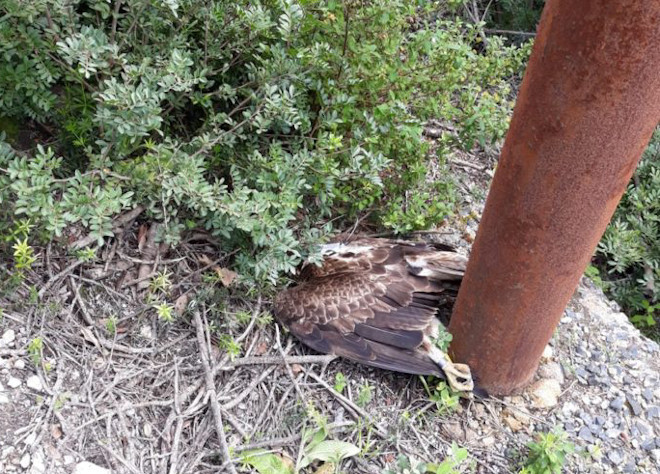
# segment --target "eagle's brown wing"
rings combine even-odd
[[[336,263],[337,271],[333,271],[333,259],[326,262],[317,276],[279,294],[275,306],[275,314],[302,342],[320,352],[339,355],[369,365],[401,372],[443,376],[442,370],[428,357],[421,345],[425,335],[431,335],[437,323],[435,316],[438,300],[442,298],[448,284],[433,277],[418,274],[428,272],[415,270],[423,263],[420,257],[406,260],[406,253],[398,246],[384,249],[376,248],[368,256],[355,256],[351,271],[343,271],[346,267],[345,259]],[[447,265],[455,275],[444,279],[453,280],[460,279],[459,264]],[[441,257],[434,251],[435,267],[441,267]],[[455,261],[452,255],[446,255],[449,261]]]

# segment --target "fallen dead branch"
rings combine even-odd
[[[205,331],[198,311],[194,311],[193,316],[200,355],[205,374],[206,396],[211,406],[214,419],[216,432],[221,445],[222,458],[227,466],[228,470],[231,474],[236,474],[236,470],[231,461],[231,456],[224,429],[224,425],[220,405],[217,399],[217,394],[209,360],[209,354],[207,340],[205,336]]]

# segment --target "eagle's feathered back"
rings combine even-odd
[[[443,376],[442,370],[428,356],[428,340],[437,334],[437,308],[445,301],[455,296],[468,260],[444,245],[381,239],[359,238],[347,244],[330,244],[324,247],[324,260],[321,266],[308,264],[301,270],[301,283],[280,293],[275,300],[275,315],[302,342],[319,352],[336,354],[361,363],[400,372]]]

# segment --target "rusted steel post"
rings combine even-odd
[[[455,361],[469,363],[481,386],[494,394],[506,394],[528,383],[573,291],[619,201],[660,116],[660,1],[635,0],[609,1],[598,0],[549,0],[543,13],[529,65],[526,72],[463,283],[449,328],[455,338],[450,350]]]

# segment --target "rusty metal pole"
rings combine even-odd
[[[507,394],[529,382],[567,303],[621,197],[660,117],[660,1],[549,0],[543,13],[529,65],[526,72],[463,283],[449,327],[455,338],[450,350],[455,361],[469,363],[480,385],[493,394]]]

